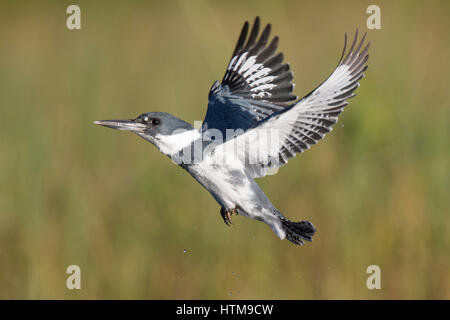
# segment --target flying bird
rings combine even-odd
[[[220,214],[226,224],[231,225],[231,215],[235,213],[266,223],[280,239],[287,239],[296,245],[303,245],[304,241],[311,241],[316,229],[310,221],[292,222],[279,212],[254,180],[272,173],[278,168],[286,164],[288,160],[308,149],[330,132],[347,103],[347,99],[352,98],[367,67],[369,43],[364,45],[366,34],[358,42],[358,29],[347,53],[347,33],[343,51],[337,67],[326,80],[300,100],[294,93],[293,75],[288,64],[283,62],[283,53],[276,53],[279,39],[276,35],[269,41],[271,25],[267,24],[260,35],[260,20],[257,16],[249,33],[249,22],[244,25],[222,81],[215,81],[210,90],[206,115],[200,128],[195,128],[190,124],[170,114],[163,112],[146,112],[134,119],[94,121],[95,124],[115,129],[131,131],[156,146],[161,152],[183,168],[211,194],[221,207]]]

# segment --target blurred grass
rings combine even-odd
[[[281,39],[280,47],[295,72],[296,94],[306,94],[327,76],[340,57],[344,32],[353,33],[356,26],[365,31],[366,9],[371,2],[361,1],[330,2],[326,1],[197,1],[132,2],[78,1],[82,14],[82,31],[68,31],[65,26],[67,1],[1,1],[0,6],[0,148],[0,298],[211,298],[284,299],[345,298],[450,298],[450,200],[449,139],[450,101],[449,86],[450,26],[448,1],[378,1],[382,15],[382,30],[367,31],[372,45],[368,72],[332,134],[312,149],[291,162],[277,174],[258,181],[276,206],[292,220],[309,219],[319,228],[314,243],[299,248],[277,239],[266,225],[235,216],[235,227],[226,228],[219,216],[219,207],[205,190],[142,139],[92,125],[93,120],[107,118],[127,118],[149,111],[167,111],[191,122],[204,118],[208,90],[215,79],[221,79],[243,21],[260,15],[264,23],[270,22]],[[69,264],[78,264],[82,271],[82,291],[70,291],[65,288],[66,269]],[[382,269],[382,290],[367,290],[365,269],[375,263]]]

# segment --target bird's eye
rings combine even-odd
[[[155,126],[156,126],[160,124],[160,120],[155,118],[151,119],[151,124]]]

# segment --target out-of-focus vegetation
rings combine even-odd
[[[367,31],[371,42],[369,70],[338,124],[326,139],[282,168],[277,175],[257,180],[280,211],[293,220],[308,219],[319,228],[313,243],[300,248],[278,239],[266,225],[237,216],[233,228],[226,227],[219,215],[219,206],[199,184],[145,141],[130,134],[109,130],[91,124],[96,119],[133,117],[148,111],[167,111],[191,122],[204,119],[208,90],[215,79],[221,79],[243,22],[260,15],[263,23],[270,22],[281,39],[280,46],[295,73],[296,93],[304,96],[327,76],[339,61],[345,32],[352,35],[356,27],[365,31],[366,11],[370,1],[178,1],[142,2],[80,1],[83,29],[71,32],[65,27],[67,1],[1,1],[0,6],[0,298],[249,298],[253,299],[378,298],[450,298],[450,160],[450,26],[448,1],[376,1],[381,8],[382,30]],[[68,291],[65,286],[67,265],[80,265],[82,273],[82,290]],[[382,290],[366,289],[366,268],[373,264],[382,267]]]

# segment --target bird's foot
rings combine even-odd
[[[225,207],[221,207],[220,212],[221,216],[223,219],[226,225],[230,226],[233,224],[231,220],[231,216],[233,213],[238,214],[237,210],[236,208],[232,209],[225,209]]]

